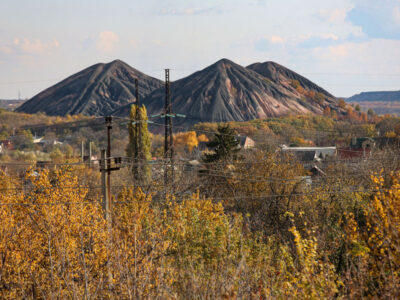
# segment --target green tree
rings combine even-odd
[[[128,126],[129,136],[129,142],[126,151],[128,157],[132,157],[133,161],[132,170],[133,175],[136,180],[140,182],[146,182],[150,179],[151,175],[151,169],[148,162],[151,158],[151,143],[147,120],[148,120],[147,113],[145,106],[140,107],[138,112],[137,109],[137,105],[131,105],[130,117],[131,121]]]
[[[203,160],[206,162],[213,162],[223,160],[225,161],[230,159],[234,159],[237,153],[240,149],[239,147],[239,143],[236,138],[236,132],[231,128],[227,125],[218,125],[218,132],[214,136],[212,140],[207,144],[208,147],[213,149],[213,153],[205,154]]]
[[[26,150],[31,150],[34,148],[33,137],[32,132],[31,134],[30,130],[19,130],[21,131],[17,131],[15,135],[12,138],[12,142],[14,146],[15,149]]]
[[[367,112],[368,116],[370,117],[374,115],[374,112],[372,108],[369,108]]]

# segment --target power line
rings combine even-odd
[[[73,166],[88,165],[90,162],[78,162],[72,163],[64,162],[66,163],[44,162],[29,163],[17,162],[0,162],[0,167],[1,165],[8,166],[32,166],[30,167],[46,165],[53,166]],[[234,161],[220,162],[201,162],[202,165],[207,166],[207,165],[214,166],[226,166],[231,164],[236,165],[257,165],[264,164],[269,158],[265,156],[265,159],[257,161],[247,162],[249,161],[240,161],[232,162]],[[382,162],[383,158],[360,157],[358,158],[342,158],[344,159],[339,158],[321,162],[327,164],[341,162],[358,162],[362,161],[367,162]],[[129,157],[110,157],[105,160],[112,160],[117,158],[121,158],[122,162],[128,163],[131,165],[138,164],[142,164],[139,162],[135,162],[135,160]],[[162,159],[160,159],[155,163],[151,161],[143,162],[145,165],[146,163],[150,166],[164,166],[167,161]],[[302,163],[318,164],[320,162],[313,160],[314,161],[302,160],[295,160],[295,162]],[[188,166],[189,161],[185,162],[175,162],[175,166]],[[360,154],[361,152],[356,150],[352,150],[344,149],[345,153],[355,153]],[[272,164],[279,165],[286,165],[290,162],[276,162],[276,161]],[[98,158],[97,160],[92,160],[92,162],[101,162]]]
[[[229,197],[213,197],[200,199],[196,199],[192,198],[184,199],[181,201],[205,201],[210,200],[214,201],[227,200],[248,200],[266,198],[288,197],[299,196],[324,195],[332,195],[354,193],[384,192],[388,192],[396,190],[400,190],[400,188],[389,188],[384,190],[370,189],[353,189],[343,190],[343,188],[331,191],[319,191],[298,193],[278,194],[262,194],[254,196],[255,195],[249,196],[249,195]],[[57,202],[50,202],[28,203],[0,203],[0,206],[19,206],[17,205],[26,206],[56,205],[84,204],[85,203],[95,204],[99,202],[95,201],[79,201],[73,202],[69,201]],[[134,201],[113,201],[113,204],[122,203],[131,203]],[[139,202],[154,202],[151,200],[140,200]]]

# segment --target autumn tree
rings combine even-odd
[[[356,298],[364,297],[371,298],[379,298],[394,299],[399,297],[400,293],[400,272],[399,268],[400,258],[399,238],[400,222],[400,210],[399,173],[392,173],[388,183],[381,174],[376,173],[372,176],[373,184],[373,193],[364,195],[364,203],[358,211],[350,212],[344,215],[344,220],[345,240],[347,252],[347,258],[346,265],[348,269],[345,283],[348,287],[349,294]]]
[[[151,170],[148,162],[151,158],[151,146],[150,135],[148,130],[148,126],[147,119],[148,121],[147,111],[145,106],[140,107],[138,112],[137,109],[138,109],[136,105],[131,105],[130,118],[130,122],[128,126],[129,136],[129,142],[126,150],[127,156],[132,158],[132,172],[135,179],[140,182],[145,182],[150,179],[151,174]]]
[[[264,239],[258,234],[247,231],[242,215],[226,213],[222,204],[203,198],[198,194],[188,195],[180,201],[169,201],[161,208],[139,189],[120,189],[113,206],[111,227],[106,221],[100,204],[95,198],[88,200],[88,189],[83,187],[80,179],[67,168],[28,173],[25,181],[31,183],[28,189],[17,189],[22,185],[17,178],[11,178],[0,171],[0,220],[0,299],[9,299],[76,298],[83,299],[148,299],[165,298],[184,299],[203,298],[222,299],[227,298],[256,299],[313,297],[311,298],[333,298],[338,292],[335,273],[331,263],[320,256],[316,240],[312,237],[303,237],[293,225],[289,228],[290,243],[285,243],[274,238]],[[296,246],[296,253],[290,250],[291,242]]]
[[[338,106],[343,109],[345,109],[346,105],[346,101],[345,103],[344,99],[340,98],[338,101]]]
[[[198,142],[208,142],[209,140],[205,134],[202,134],[197,137]]]
[[[18,149],[22,150],[24,149],[28,149],[32,150],[34,147],[33,140],[33,136],[30,130],[18,130],[12,139],[12,143],[13,143],[15,149]]]
[[[390,116],[384,118],[376,124],[376,128],[380,135],[384,136],[389,132],[394,132],[397,125],[400,124],[400,118]]]
[[[329,106],[327,106],[326,108],[325,106],[324,113],[323,111],[324,116],[330,117],[331,115],[331,110]]]
[[[375,114],[372,108],[369,108],[367,112],[368,117],[371,117]]]
[[[197,148],[199,142],[195,131],[189,131],[187,132],[181,132],[174,135],[174,144],[177,149],[182,148],[183,148],[187,149],[190,154],[196,146]]]

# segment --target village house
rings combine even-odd
[[[61,145],[64,143],[56,140],[48,140],[43,138],[45,137],[35,137],[33,141],[34,144],[37,144],[41,146],[54,145]]]
[[[246,136],[238,136],[237,139],[239,143],[240,148],[243,149],[250,149],[255,147],[255,142],[250,137]]]
[[[331,147],[289,147],[285,145],[281,145],[280,150],[285,153],[292,153],[297,156],[299,160],[303,162],[320,161],[325,159],[328,157],[332,157],[336,156],[337,152],[337,150],[335,146]]]
[[[1,140],[0,143],[0,154],[2,154],[7,150],[11,150],[13,149],[13,145],[11,141],[9,140]]]
[[[236,138],[239,144],[238,147],[245,150],[251,149],[255,147],[255,141],[250,138],[251,137],[246,136],[242,136],[238,135],[240,136],[236,136]],[[208,153],[214,152],[212,148],[208,147],[208,142],[199,142],[197,147],[194,149],[193,153],[193,157],[200,159],[203,154],[203,152]]]
[[[364,137],[360,138],[352,138],[352,139],[349,146],[345,148],[338,149],[338,155],[340,159],[366,158],[371,156],[372,151],[375,147],[376,143],[375,142],[372,138],[367,137]]]

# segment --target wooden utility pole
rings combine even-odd
[[[93,142],[89,141],[89,168],[91,168],[92,164],[91,165],[92,150],[92,146],[91,148],[92,143]]]
[[[107,176],[106,159],[106,150],[102,148],[101,152],[100,169],[101,173],[102,191],[103,199],[102,203],[102,207],[104,212],[104,216],[106,220],[109,220],[109,205],[108,190],[106,176]]]
[[[111,137],[112,121],[112,117],[108,115],[105,119],[107,126],[107,151],[106,155],[107,163],[107,185],[108,203],[109,211],[111,211]]]
[[[106,163],[106,150],[102,148],[101,153],[101,157],[100,166],[102,186],[102,191],[103,197],[102,206],[104,214],[104,217],[107,223],[107,232],[108,230],[107,243],[108,243],[107,247],[111,247],[111,212],[110,192],[109,177],[110,171],[109,164],[110,160],[109,157]],[[112,287],[112,274],[109,262],[107,263],[108,275],[108,279],[107,281],[110,291]]]
[[[102,173],[102,180],[103,202],[103,208],[105,211],[105,215],[107,220],[111,221],[112,202],[111,193],[111,171],[119,170],[122,161],[122,157],[117,157],[113,158],[115,166],[111,168],[111,141],[112,117],[108,115],[105,120],[107,127],[107,149],[101,151],[101,161],[100,170]]]
[[[84,162],[84,142],[82,139],[81,144],[81,161]]]

